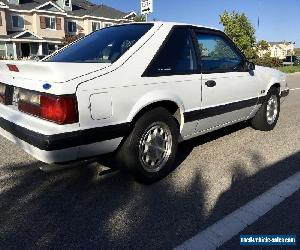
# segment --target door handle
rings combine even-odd
[[[212,87],[216,86],[216,82],[213,80],[209,80],[205,82],[205,85],[208,87]]]

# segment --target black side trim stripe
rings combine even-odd
[[[218,106],[209,108],[203,109],[187,112],[184,113],[184,116],[185,122],[190,122],[207,118],[219,115],[230,112],[249,107],[259,104],[263,103],[266,98],[266,96],[262,96],[264,97],[254,98],[250,99],[232,103]]]
[[[281,97],[285,97],[289,95],[289,89],[281,91]]]
[[[15,124],[0,117],[0,127],[22,140],[42,150],[50,151],[52,150],[56,150],[79,146],[113,139],[125,136],[130,132],[130,123],[125,123],[121,124],[95,128],[77,131],[58,134],[50,135],[44,135],[34,131],[25,128]]]

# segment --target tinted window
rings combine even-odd
[[[233,71],[238,71],[243,69],[243,60],[236,50],[231,46],[227,40],[221,36],[216,35],[206,34],[198,33],[200,34],[196,34],[197,39],[201,56],[201,61],[202,71],[207,72],[212,72]]]
[[[47,61],[56,62],[67,62],[90,63],[112,63],[115,61],[123,54],[150,29],[154,25],[150,24],[132,24],[128,25],[114,26],[97,31],[78,41],[72,45],[66,48],[59,53],[49,58]]]
[[[195,73],[197,69],[195,52],[192,40],[188,29],[183,27],[178,27],[173,30],[165,43],[153,60],[148,68],[145,73],[146,76],[161,75],[175,75],[184,74]]]
[[[92,22],[92,31],[95,31],[101,29],[101,23],[99,22]]]

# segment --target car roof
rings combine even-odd
[[[138,22],[136,23],[146,24],[144,23],[157,24],[161,24],[167,26],[173,27],[174,26],[191,26],[199,28],[203,28],[212,30],[221,31],[221,30],[216,28],[202,25],[186,23],[176,22],[159,21],[154,21],[152,22]]]

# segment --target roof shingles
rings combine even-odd
[[[72,0],[72,11],[66,11],[68,14],[81,17],[85,15],[107,18],[118,19],[124,18],[128,13],[123,12],[102,4],[101,5],[97,5],[90,2],[86,0]],[[8,2],[8,0],[1,0],[8,6],[12,9],[23,10],[30,10],[35,8],[49,1],[50,0],[20,0],[20,4],[19,5],[15,5]],[[53,0],[52,2],[54,3],[57,1]]]

